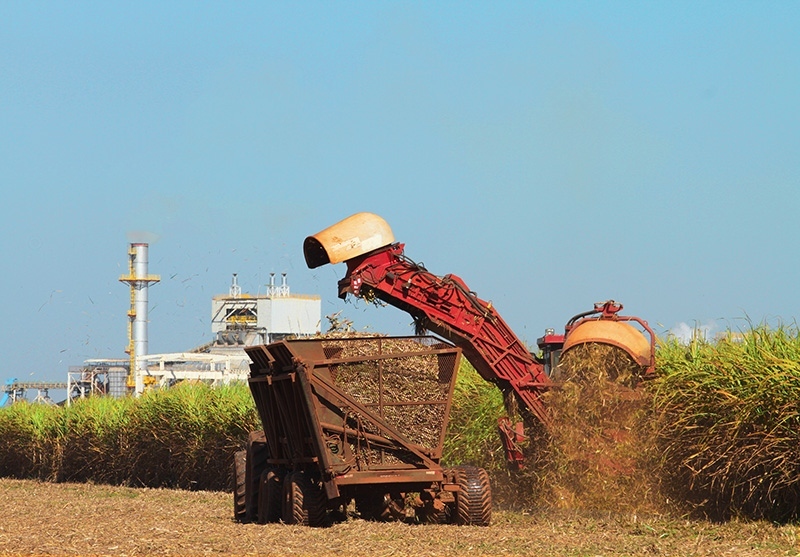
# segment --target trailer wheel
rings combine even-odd
[[[290,474],[284,481],[283,498],[283,521],[288,524],[315,526],[324,526],[326,511],[326,502],[325,495],[321,489],[315,485],[305,473],[299,471]]]
[[[234,516],[235,520],[242,522],[246,519],[246,502],[245,497],[246,493],[246,450],[241,450],[234,453],[232,472],[232,476]]]
[[[261,476],[258,499],[258,522],[262,524],[278,522],[281,518],[282,514],[282,499],[284,472],[277,468],[268,468]]]
[[[266,463],[268,456],[268,447],[264,431],[254,431],[249,433],[246,448],[245,483],[245,513],[247,520],[251,521],[256,520],[259,514],[258,508],[259,496],[259,485],[262,473],[266,468]]]
[[[433,501],[429,501],[417,512],[417,516],[421,523],[434,525],[437,524],[449,524],[452,520],[452,510],[449,505],[443,503],[441,508],[437,508],[437,506]]]
[[[488,526],[491,519],[492,497],[488,475],[484,469],[471,466],[462,466],[454,468],[455,477],[458,488],[456,495],[456,510],[454,518],[456,524],[465,525]]]

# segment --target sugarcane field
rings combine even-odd
[[[526,555],[609,554],[787,555],[797,553],[797,426],[796,390],[800,376],[800,339],[794,329],[753,328],[738,342],[662,343],[658,351],[656,378],[633,386],[634,362],[607,346],[585,345],[579,357],[562,362],[563,387],[545,393],[550,407],[556,408],[549,430],[530,440],[525,469],[509,471],[493,423],[504,410],[500,393],[464,362],[454,387],[452,416],[442,460],[480,465],[490,473],[494,506],[489,527],[423,524],[411,515],[389,520],[363,520],[352,506],[323,527],[234,521],[228,470],[232,453],[244,446],[248,431],[259,426],[251,395],[243,384],[220,389],[191,383],[129,399],[88,398],[65,408],[23,403],[0,410],[3,522],[0,538],[5,552],[17,554],[164,554],[409,555],[423,552],[432,555]]]

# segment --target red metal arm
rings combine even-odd
[[[540,398],[543,389],[550,384],[543,365],[536,360],[495,310],[490,302],[483,301],[470,291],[462,279],[454,275],[436,276],[404,256],[404,245],[398,243],[347,261],[347,274],[339,283],[339,296],[344,299],[348,293],[368,299],[372,296],[409,313],[419,325],[447,339],[462,348],[464,354],[483,378],[498,385],[505,394],[513,391],[529,411],[543,422],[547,424],[547,414]]]

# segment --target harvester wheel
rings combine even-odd
[[[455,468],[455,478],[458,485],[458,490],[456,494],[456,510],[454,518],[456,524],[465,525],[488,526],[491,519],[492,501],[491,488],[488,475],[484,469],[471,466],[460,466]]]
[[[246,518],[246,506],[245,502],[246,482],[246,450],[241,450],[234,453],[232,472],[233,500],[234,510],[234,519],[242,523]]]
[[[281,518],[282,514],[282,495],[284,474],[283,471],[277,468],[268,468],[261,476],[258,500],[258,522],[262,524],[278,522]]]
[[[283,500],[283,521],[288,524],[315,526],[324,526],[326,514],[326,501],[324,492],[317,486],[310,479],[305,473],[299,471],[290,474],[284,481]]]

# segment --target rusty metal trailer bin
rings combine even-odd
[[[235,453],[233,472],[234,513],[240,521],[277,522],[323,526],[354,509],[364,519],[403,519],[429,523],[488,525],[491,517],[491,490],[486,470],[468,465],[444,469],[439,463],[462,350],[435,337],[324,338],[289,340],[245,348],[252,361],[249,384],[264,430],[250,433],[246,449]]]

